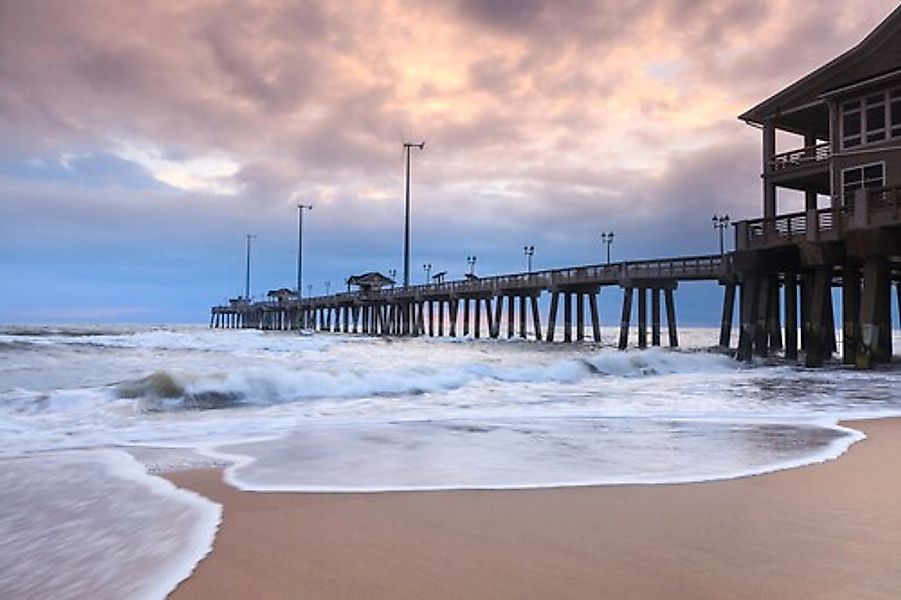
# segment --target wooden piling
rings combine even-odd
[[[740,361],[750,362],[753,354],[753,342],[756,337],[757,319],[757,300],[759,296],[759,290],[760,276],[756,273],[752,272],[745,275],[740,284],[741,288],[740,303],[740,327],[737,357]]]
[[[824,329],[827,298],[829,292],[829,274],[825,267],[817,267],[814,271],[812,279],[812,286],[809,296],[809,319],[805,363],[806,367],[818,367],[823,366],[826,341]]]
[[[638,287],[638,344],[639,348],[647,348],[647,287]]]
[[[724,284],[724,295],[719,342],[719,346],[726,349],[730,348],[731,342],[731,336],[733,320],[735,300],[736,284],[731,282]]]
[[[464,337],[469,335],[470,329],[470,302],[469,298],[462,298],[463,306],[463,333]]]
[[[438,330],[438,337],[444,337],[445,313],[445,302],[443,299],[438,301],[438,320],[437,324]]]
[[[784,284],[785,343],[784,346],[784,354],[785,358],[794,360],[798,358],[798,303],[797,292],[798,288],[796,275],[792,273],[785,275]]]
[[[756,322],[754,344],[754,350],[756,355],[760,357],[767,357],[769,349],[769,313],[772,306],[770,293],[771,287],[772,277],[768,275],[764,275],[759,278],[758,290]]]
[[[599,343],[601,342],[601,336],[600,321],[597,298],[598,294],[597,292],[593,292],[588,295],[593,337],[594,342]]]
[[[475,297],[474,302],[474,338],[480,338],[481,328],[481,299]]]
[[[524,339],[527,337],[526,316],[526,295],[519,295],[519,333],[520,337]]]
[[[675,348],[679,346],[674,296],[674,290],[671,286],[664,289],[667,318],[669,345],[671,348]]]
[[[624,291],[622,309],[620,328],[619,342],[618,346],[620,350],[625,350],[628,346],[629,331],[632,308],[633,287],[624,287]]]
[[[507,294],[507,339],[510,339],[514,337],[514,329],[515,297],[511,294]],[[498,297],[499,307],[503,302],[503,297]],[[498,320],[500,320],[500,316],[501,310],[498,310]]]
[[[661,337],[661,303],[660,301],[661,289],[657,286],[650,288],[651,298],[652,316],[651,339],[652,346],[656,347],[661,345],[660,339]]]
[[[572,342],[572,294],[568,292],[563,292],[564,310],[564,342],[568,343]]]
[[[456,330],[457,320],[459,301],[457,298],[453,298],[448,301],[449,317],[449,337],[456,337]]]
[[[558,301],[560,292],[556,291],[552,291],[549,309],[546,339],[549,342],[553,342],[555,334],[556,322],[558,306]]]
[[[585,326],[584,321],[584,293],[579,291],[576,295],[576,340],[580,342],[584,341],[584,330]]]
[[[536,341],[541,341],[542,339],[541,324],[538,303],[538,296],[533,294],[530,298],[534,333]]]
[[[847,364],[855,364],[858,348],[860,344],[861,286],[861,276],[859,267],[855,265],[844,265],[842,272],[842,363]]]

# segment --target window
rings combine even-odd
[[[845,102],[841,106],[841,137],[843,149],[853,148],[865,144],[881,142],[890,138],[901,138],[901,88],[887,92],[872,94],[864,98]]]
[[[842,123],[843,147],[848,148],[861,145],[861,124],[862,118],[860,101],[853,101],[842,104]]]
[[[890,98],[890,111],[891,137],[896,138],[901,137],[901,88],[891,91]]]
[[[884,163],[880,162],[842,170],[842,188],[845,205],[850,205],[853,203],[854,195],[857,189],[865,188],[868,189],[876,189],[884,187]]]

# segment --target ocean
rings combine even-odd
[[[836,365],[813,371],[776,360],[743,365],[714,350],[718,332],[712,329],[682,329],[680,349],[617,350],[608,344],[539,344],[526,340],[394,339],[323,333],[313,334],[177,327],[80,326],[0,328],[0,540],[0,598],[163,598],[210,551],[221,516],[219,505],[155,476],[165,471],[216,466],[225,468],[226,483],[246,491],[373,492],[392,490],[489,489],[697,482],[758,474],[836,458],[863,436],[838,421],[901,415],[901,369],[898,364],[866,373]],[[604,339],[613,344],[615,331],[603,330]]]

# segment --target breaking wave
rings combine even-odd
[[[648,377],[681,373],[730,372],[741,368],[729,358],[716,354],[675,352],[657,349],[640,352],[603,351],[592,355],[540,364],[531,363],[520,366],[503,366],[474,362],[457,365],[381,369],[322,367],[290,369],[282,368],[258,368],[225,373],[199,375],[172,371],[159,371],[138,379],[122,382],[114,387],[117,398],[136,400],[138,410],[145,412],[163,412],[183,410],[212,410],[247,405],[271,405],[317,399],[356,398],[417,395],[453,390],[480,383],[520,383],[524,384],[575,383],[590,377]]]

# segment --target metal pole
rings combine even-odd
[[[410,162],[411,164],[410,152],[411,148],[418,147],[421,151],[424,147],[424,142],[417,144],[404,142],[404,146],[406,157],[405,188],[405,221],[404,244],[404,287],[410,286]]]
[[[245,299],[250,299],[250,281],[251,259],[251,241],[254,236],[253,234],[246,234],[246,259],[245,282]]]
[[[312,210],[312,205],[297,204],[298,214],[298,247],[297,270],[297,287],[296,287],[298,299],[302,298],[302,241],[303,219],[303,210]]]

